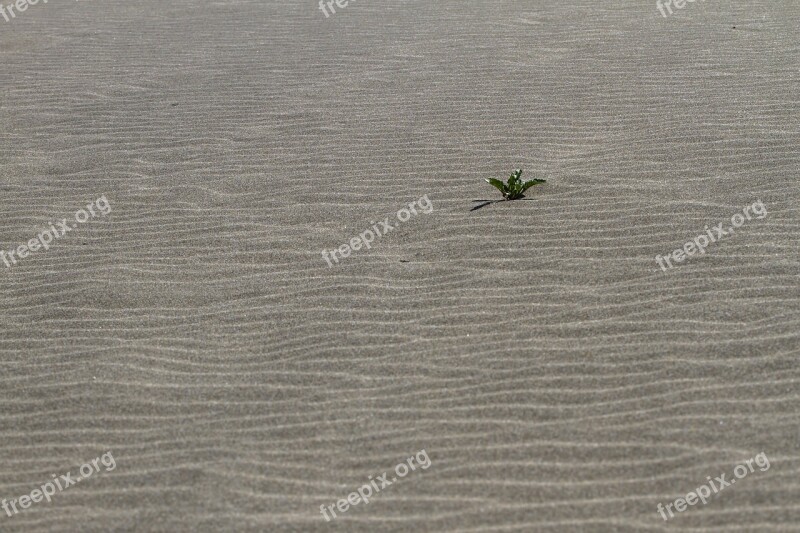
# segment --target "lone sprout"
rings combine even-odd
[[[521,179],[522,169],[516,169],[510,176],[506,183],[494,178],[485,179],[486,182],[498,189],[506,200],[514,200],[524,198],[525,191],[532,186],[547,182],[543,179],[534,179],[523,183]]]

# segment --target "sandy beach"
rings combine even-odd
[[[792,0],[696,0],[664,17],[654,2],[350,0],[346,7],[279,1],[50,0],[0,20],[0,293],[0,505],[0,532],[485,532],[800,531],[800,213],[800,4]],[[473,211],[476,201],[501,199],[484,178],[505,178],[518,167],[526,179],[545,178],[519,201],[495,202]],[[723,474],[734,483],[696,504],[675,502]],[[82,479],[41,498],[67,472]],[[366,484],[372,486],[369,501],[346,500]]]

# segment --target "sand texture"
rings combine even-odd
[[[50,0],[0,25],[0,249],[11,250],[105,194],[112,208],[0,273],[0,497],[11,501],[111,450],[117,464],[10,517],[0,509],[0,532],[483,532],[800,531],[800,4],[794,0],[698,1],[664,19],[651,1],[355,1],[326,19],[314,1]],[[759,200],[769,212],[664,273],[654,261]],[[667,521],[655,510],[763,451],[771,464]],[[431,461],[328,523],[319,512],[424,448]],[[527,178],[547,178],[521,201],[496,203],[472,212],[473,201],[500,197],[482,179],[506,176],[518,166]],[[395,229],[329,268],[322,255],[388,218]],[[397,211],[426,195],[434,209],[398,223]]]

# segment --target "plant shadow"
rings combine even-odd
[[[515,200],[498,199],[492,200],[481,199],[479,200],[473,200],[473,202],[484,202],[480,204],[473,207],[470,211],[474,211],[482,208],[494,203],[513,201],[534,201],[534,198],[519,198]]]

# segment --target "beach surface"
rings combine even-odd
[[[313,1],[92,0],[35,4],[0,26],[0,250],[15,250],[65,218],[73,229],[8,267],[0,261],[0,499],[14,500],[108,452],[116,464],[15,513],[0,512],[0,532],[275,532],[797,531],[800,523],[800,212],[800,4],[792,0],[696,1],[664,18],[652,2],[539,1],[354,1],[326,16]],[[766,210],[699,252],[662,270],[657,261],[760,201]],[[493,203],[474,211],[475,200],[500,198],[482,179],[505,178],[517,167],[526,179],[546,178],[520,201]],[[665,520],[658,509],[723,474],[737,483]],[[335,504],[385,472],[396,481],[344,512]],[[393,229],[330,263],[323,257],[384,222]],[[734,467],[762,453],[771,465],[735,479]],[[400,477],[394,467],[424,450],[431,462]],[[79,224],[74,217],[103,196],[111,207]],[[333,506],[337,517],[327,519],[319,506]]]

